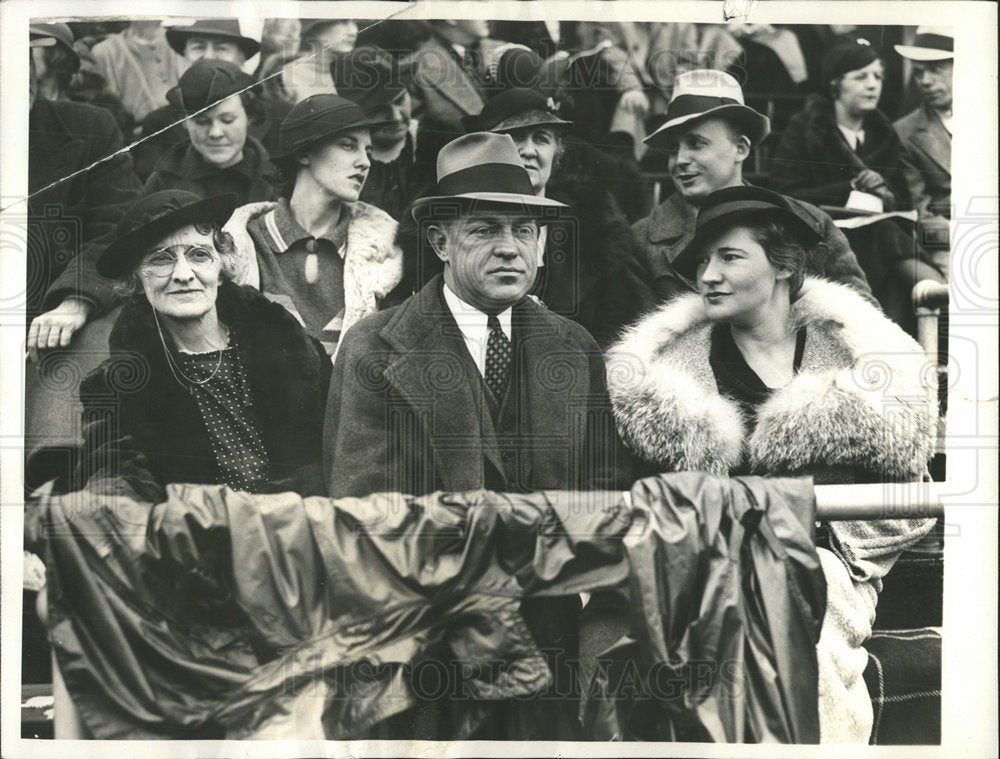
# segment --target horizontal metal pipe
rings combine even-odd
[[[885,483],[850,485],[819,485],[815,487],[817,518],[825,521],[848,520],[898,519],[943,516],[943,506],[941,502],[937,483],[929,482],[912,483]]]

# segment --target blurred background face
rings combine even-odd
[[[514,141],[523,164],[529,175],[536,195],[544,190],[550,178],[558,147],[558,136],[555,129],[543,126],[519,128],[508,132]]]
[[[244,146],[247,138],[248,118],[239,95],[232,95],[208,110],[184,121],[192,144],[196,151],[210,164],[219,168],[226,168],[235,164],[242,160]]]
[[[211,230],[200,231],[193,225],[188,225],[164,237],[151,247],[140,263],[138,269],[144,292],[154,310],[160,315],[175,319],[193,319],[200,318],[214,309],[221,276],[221,258],[215,249]],[[165,271],[169,269],[168,273],[154,273],[153,267],[158,265]]]
[[[373,146],[384,149],[392,146],[404,140],[407,134],[412,116],[412,101],[408,92],[404,89],[389,103],[370,114],[374,120],[390,122],[388,126],[382,127],[372,131],[371,138]]]
[[[266,19],[262,34],[262,47],[266,48],[266,54],[278,54],[289,59],[298,53],[300,45],[301,22],[297,19]]]
[[[925,103],[935,109],[948,109],[952,107],[952,84],[953,60],[943,60],[941,61],[912,61],[912,75]]]
[[[318,24],[309,31],[312,48],[314,52],[322,52],[321,58],[327,61],[326,66],[334,54],[351,52],[354,47],[358,31],[356,23],[352,20],[343,20],[337,22]]]
[[[837,101],[849,114],[860,115],[876,110],[881,95],[884,76],[884,66],[880,60],[876,60],[863,68],[845,73],[839,84]]]
[[[185,60],[192,63],[203,58],[211,58],[224,60],[242,66],[245,62],[245,56],[234,40],[226,37],[194,34],[188,37],[185,43],[184,56]]]

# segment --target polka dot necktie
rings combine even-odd
[[[496,316],[489,316],[487,324],[489,331],[485,367],[485,379],[488,386],[495,399],[499,402],[503,399],[509,380],[511,357],[511,343],[504,333]]]

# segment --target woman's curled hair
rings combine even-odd
[[[777,269],[790,272],[789,289],[791,300],[797,299],[805,276],[806,260],[806,252],[801,242],[779,222],[763,220],[746,224],[746,229],[757,243],[762,247],[770,263]]]

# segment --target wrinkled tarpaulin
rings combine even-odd
[[[48,564],[49,631],[65,682],[87,726],[97,738],[196,737],[221,724],[229,737],[352,738],[425,698],[443,697],[454,713],[450,738],[464,739],[497,713],[490,708],[538,693],[550,685],[550,672],[517,610],[521,598],[628,586],[633,639],[623,639],[611,655],[619,661],[624,650],[653,694],[628,694],[602,670],[598,685],[605,698],[590,702],[585,714],[589,735],[689,740],[818,742],[815,647],[825,606],[825,584],[810,534],[815,504],[810,480],[721,479],[698,472],[640,480],[628,496],[616,493],[553,492],[517,495],[476,492],[415,498],[382,494],[360,499],[301,498],[293,494],[250,496],[219,486],[171,485],[164,504],[86,492],[42,497],[29,507],[25,538]],[[511,738],[533,738],[526,728],[506,733]],[[415,672],[427,664],[432,684]],[[663,680],[685,687],[656,690]]]

